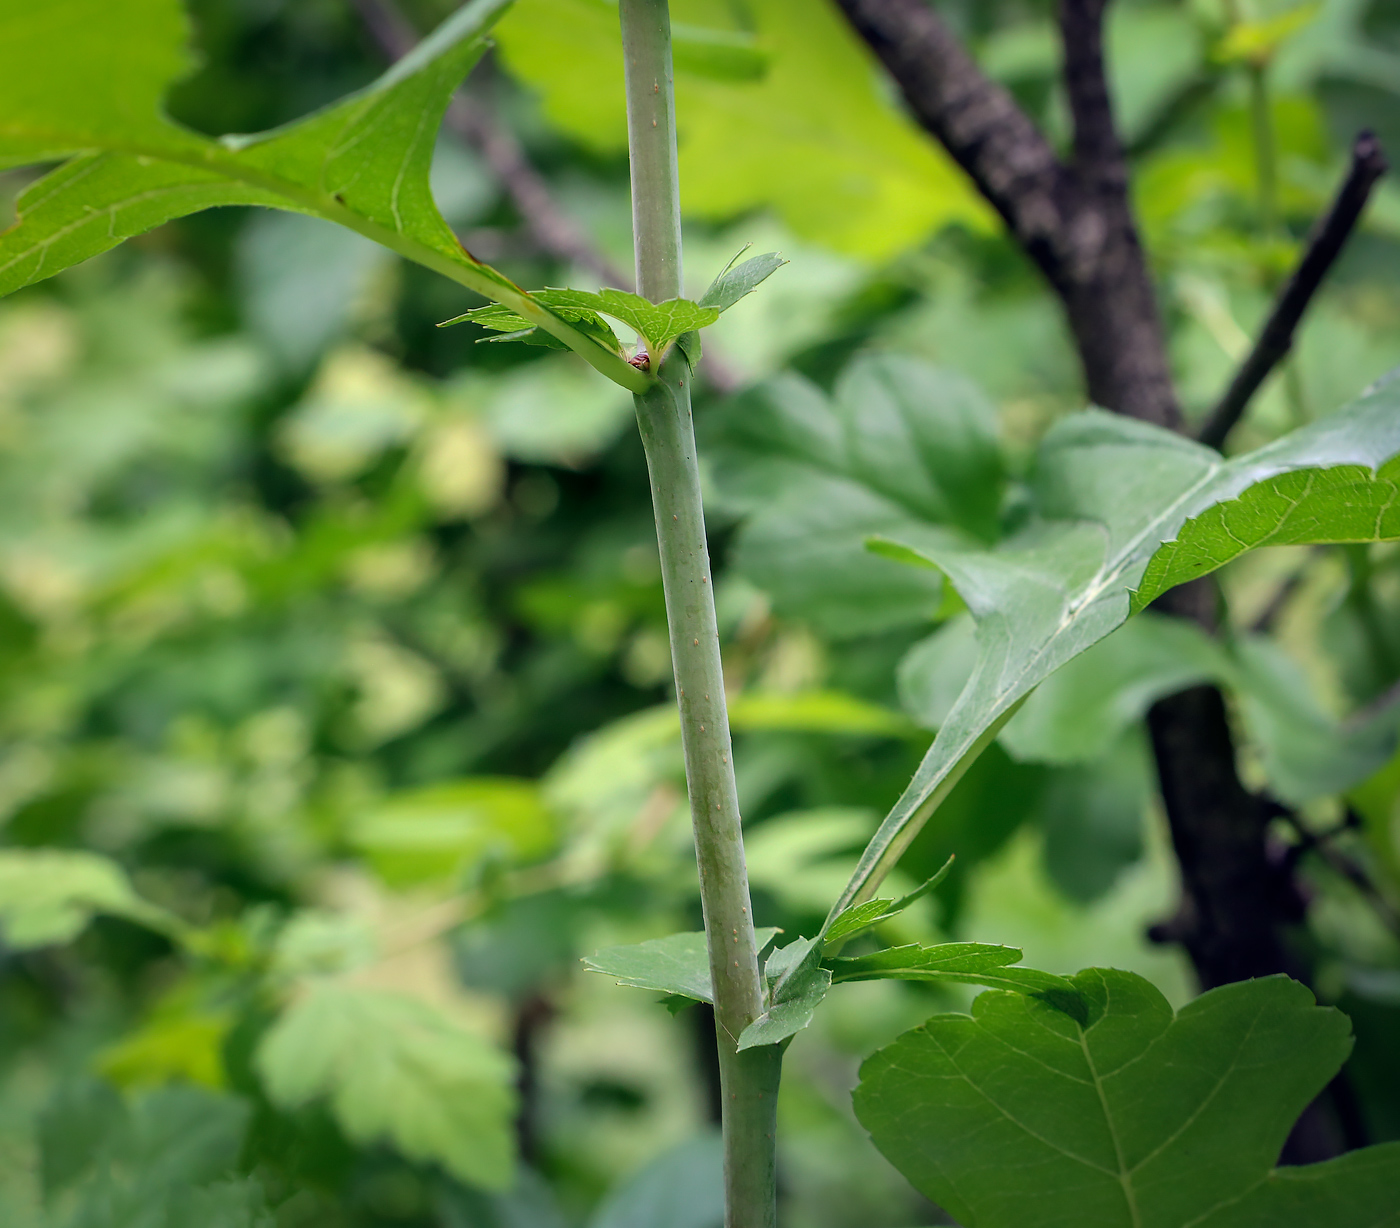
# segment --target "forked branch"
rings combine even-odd
[[[1264,380],[1291,350],[1298,325],[1359,220],[1374,187],[1388,168],[1383,148],[1374,133],[1362,131],[1353,144],[1350,170],[1331,206],[1313,230],[1301,259],[1283,288],[1253,348],[1241,366],[1221,400],[1211,412],[1197,435],[1201,443],[1221,449]]]
[[[1069,89],[1076,130],[1074,163],[1063,165],[1047,140],[1006,90],[986,76],[927,0],[834,0],[892,75],[914,115],[967,173],[1062,300],[1083,366],[1089,398],[1103,407],[1176,429],[1181,419],[1169,371],[1157,303],[1129,205],[1126,166],[1113,121],[1102,56],[1103,0],[1063,0],[1061,11]]]

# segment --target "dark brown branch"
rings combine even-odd
[[[1081,182],[1091,189],[1121,196],[1127,189],[1126,163],[1113,116],[1103,57],[1103,18],[1107,0],[1062,0],[1059,16],[1064,57],[1063,74],[1073,122],[1074,167]]]
[[[1314,228],[1303,256],[1282,291],[1254,347],[1235,376],[1224,397],[1211,412],[1197,436],[1202,443],[1221,449],[1265,378],[1291,350],[1296,329],[1311,302],[1359,220],[1374,187],[1388,168],[1382,145],[1373,132],[1363,131],[1354,142],[1349,173],[1327,213]]]
[[[1044,274],[1064,304],[1083,366],[1089,399],[1107,408],[1172,428],[1181,425],[1156,300],[1128,202],[1126,168],[1114,128],[1103,71],[1100,30],[1104,0],[1064,0],[1061,19],[1066,35],[1072,106],[1076,120],[1076,160],[1071,168],[1061,164],[1047,140],[1004,88],[988,79],[927,0],[834,0],[850,22],[891,73],[915,117],[947,150],[1005,221],[1013,237]]]

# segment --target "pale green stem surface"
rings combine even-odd
[[[776,1106],[782,1051],[775,1045],[738,1053],[736,1042],[740,1032],[764,1010],[745,863],[691,409],[690,370],[678,348],[673,349],[654,386],[634,399],[651,482],[713,988],[722,1087],[727,1228],[776,1228]],[[626,78],[638,292],[656,302],[681,294],[681,238],[669,11],[666,0],[620,0]]]

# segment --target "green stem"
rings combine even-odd
[[[677,347],[664,364],[653,387],[634,398],[652,489],[713,988],[723,1097],[726,1228],[774,1228],[776,1221],[776,1102],[782,1054],[776,1046],[737,1052],[736,1038],[764,1009],[746,872],[690,402],[690,371]],[[670,24],[667,0],[620,0],[627,96],[638,292],[657,302],[681,293],[681,239]]]

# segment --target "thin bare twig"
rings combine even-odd
[[[1263,381],[1292,348],[1295,331],[1308,307],[1356,225],[1374,187],[1389,167],[1381,143],[1373,133],[1364,130],[1354,142],[1349,173],[1327,213],[1315,227],[1303,256],[1279,296],[1255,346],[1238,371],[1223,398],[1212,411],[1197,436],[1202,443],[1221,449]]]

